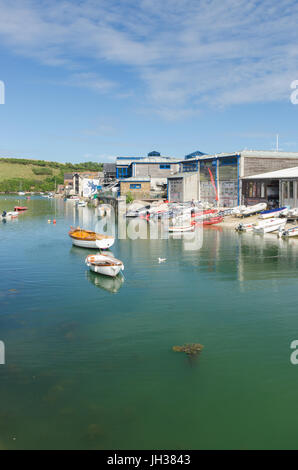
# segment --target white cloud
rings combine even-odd
[[[86,0],[82,2],[46,0],[0,0],[0,40],[16,53],[31,57],[48,65],[82,69],[72,74],[67,84],[86,87],[101,93],[113,93],[119,97],[127,92],[125,84],[122,85],[121,68],[129,69],[144,91],[144,101],[140,104],[169,119],[191,116],[205,106],[227,106],[235,104],[289,100],[291,82],[298,77],[297,57],[298,53],[297,35],[298,3],[294,0],[283,0],[279,2],[251,0],[165,0],[141,0],[137,3],[133,0],[122,2],[110,0]],[[113,80],[103,74],[103,65],[118,66],[118,72]],[[92,73],[88,68],[88,59],[92,62]],[[94,67],[98,67],[98,72],[94,73]]]

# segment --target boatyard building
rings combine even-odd
[[[218,202],[219,206],[231,207],[243,204],[247,197],[247,179],[251,176],[269,172],[287,169],[297,167],[298,163],[298,152],[256,151],[251,151],[245,150],[240,152],[209,155],[201,155],[190,158],[187,158],[180,162],[179,172],[168,177],[167,194],[170,201],[186,202],[194,199],[203,202],[213,203]],[[276,189],[278,185],[275,183],[270,190],[269,186],[266,195],[261,188],[260,193],[266,197],[270,194],[275,197],[277,192]],[[248,203],[252,203],[257,197],[252,196],[250,201],[246,201]]]

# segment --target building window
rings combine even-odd
[[[141,189],[141,184],[130,184],[130,189]]]
[[[170,164],[160,164],[160,169],[170,169],[171,168]]]

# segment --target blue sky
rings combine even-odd
[[[0,78],[5,84],[5,104],[0,106],[0,156],[26,157],[62,161],[112,161],[116,155],[144,155],[155,149],[166,155],[181,157],[198,149],[207,152],[226,152],[244,149],[271,149],[275,147],[275,134],[280,134],[280,148],[286,151],[298,151],[298,106],[291,103],[291,82],[298,79],[298,2],[290,0],[273,1],[235,0],[82,0],[0,0]]]

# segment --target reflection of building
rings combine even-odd
[[[262,151],[242,151],[238,153],[196,156],[191,158],[187,158],[181,162],[179,173],[172,176],[168,177],[168,199],[172,201],[188,201],[194,199],[204,202],[215,203],[216,195],[218,193],[219,205],[228,207],[235,206],[243,202],[242,191],[242,181],[251,175],[255,175],[263,173],[267,171],[278,170],[297,166],[298,162],[298,153],[288,152]]]
[[[295,167],[251,176],[245,178],[242,183],[242,190],[244,202],[248,204],[265,201],[275,206],[283,206],[288,205],[292,207],[298,207],[298,166]]]

